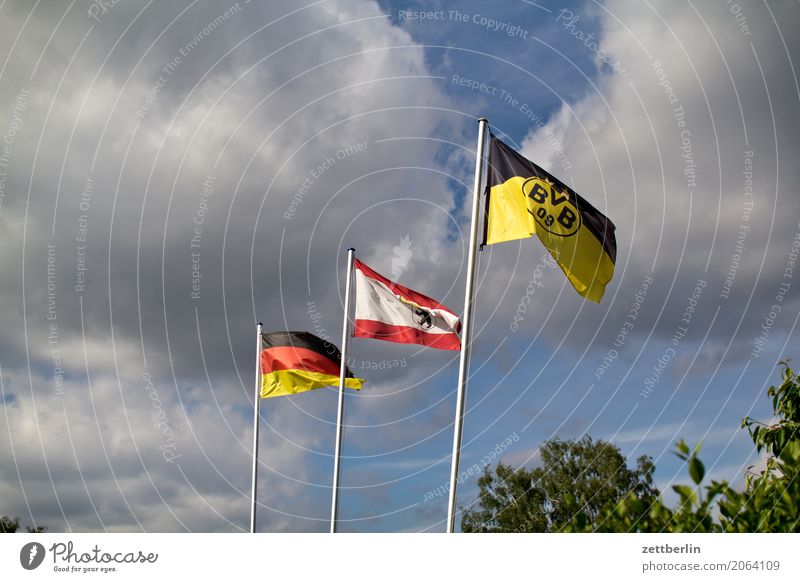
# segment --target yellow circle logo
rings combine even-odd
[[[565,237],[576,235],[581,225],[581,216],[577,209],[572,203],[566,193],[559,193],[551,182],[534,177],[525,181],[522,186],[522,194],[527,197],[528,210],[540,226],[553,235]]]

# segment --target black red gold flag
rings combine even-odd
[[[299,393],[327,386],[338,386],[340,373],[341,353],[335,345],[307,332],[289,331],[285,332],[263,332],[261,336],[261,345],[260,362],[262,378],[261,387],[261,397],[265,398]],[[355,377],[348,367],[346,371],[345,387],[360,389],[365,380]]]

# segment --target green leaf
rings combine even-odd
[[[690,476],[694,483],[699,485],[702,481],[705,473],[704,465],[698,458],[693,456],[689,461],[689,472]]]
[[[577,514],[575,518],[574,523],[579,530],[585,530],[587,523],[586,515],[582,511]]]
[[[682,503],[691,502],[691,503],[695,502],[696,498],[694,490],[692,488],[685,485],[674,485],[673,488],[680,496],[682,500]]]

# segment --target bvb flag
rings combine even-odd
[[[550,174],[490,134],[489,171],[484,244],[492,244],[529,237],[535,233],[561,267],[579,294],[593,302],[600,302],[607,284],[612,279],[616,256],[615,226],[611,221],[575,192]]]
[[[355,260],[356,305],[353,337],[363,337],[403,343],[418,344],[441,349],[459,350],[461,346],[458,334],[460,324],[457,316],[450,310],[436,301],[422,294],[391,281],[371,269],[362,262]]]
[[[261,397],[265,398],[293,394],[327,386],[339,386],[341,354],[336,346],[308,332],[263,332],[261,339],[260,363],[262,376]],[[360,389],[365,380],[353,376],[352,372],[347,368],[345,384],[348,388]]]

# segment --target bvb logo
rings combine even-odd
[[[581,215],[566,194],[559,193],[551,182],[534,177],[525,181],[522,185],[522,192],[528,199],[528,210],[533,216],[539,225],[553,235],[567,237],[575,235],[581,227]]]

